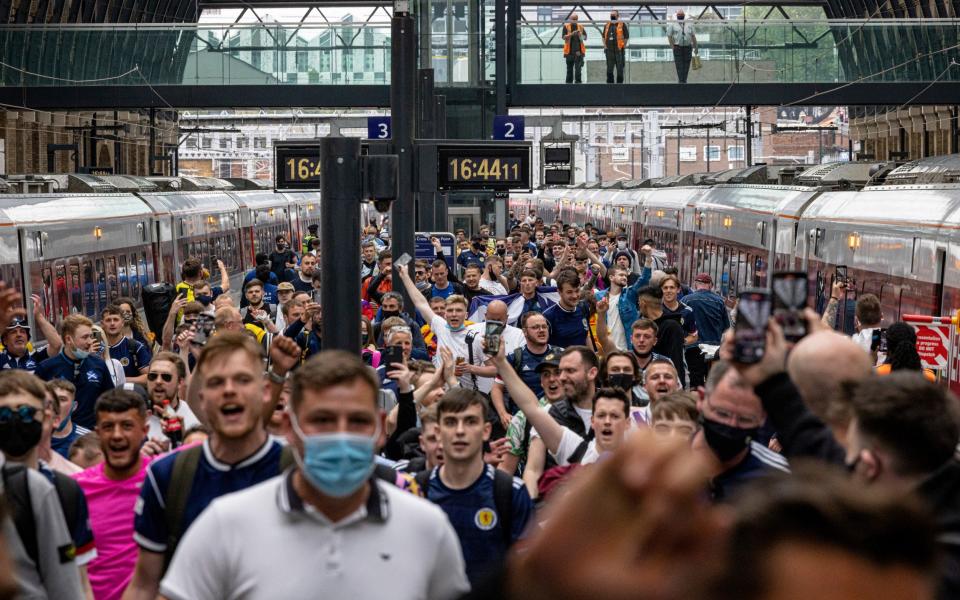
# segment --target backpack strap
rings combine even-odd
[[[3,465],[2,470],[2,477],[4,489],[4,499],[10,508],[18,536],[28,556],[36,566],[38,572],[43,580],[43,575],[40,569],[36,524],[32,504],[27,471],[26,467],[19,465]]]
[[[582,460],[588,448],[590,440],[588,437],[587,439],[583,439],[581,443],[577,447],[570,455],[567,459],[567,462],[571,464],[579,464]]]
[[[127,349],[128,353],[131,357],[131,361],[135,368],[138,373],[140,369],[137,354],[138,347],[136,341],[131,338],[125,338],[126,340]]]
[[[522,367],[522,359],[523,345],[514,350],[513,355],[511,360],[511,364],[515,371],[519,374]]]
[[[291,447],[287,445],[282,446],[279,461],[280,472],[282,473],[295,464],[295,459]]]
[[[494,498],[495,508],[500,520],[500,525],[505,547],[509,548],[512,544],[513,498],[513,476],[499,469],[494,469]]]
[[[474,355],[473,344],[475,340],[476,336],[472,331],[466,335],[466,342],[468,350],[468,360],[470,365],[473,365]],[[475,391],[479,391],[477,378],[475,374],[471,372],[470,374],[472,383]]]
[[[193,447],[177,452],[174,462],[171,478],[167,488],[166,508],[165,513],[167,529],[167,544],[165,552],[165,570],[169,565],[183,532],[182,527],[188,501],[201,456],[202,450],[202,445]]]
[[[66,522],[72,536],[75,524],[78,522],[79,517],[77,509],[82,491],[79,485],[70,477],[58,471],[53,471],[54,477],[54,483]]]

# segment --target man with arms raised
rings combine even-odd
[[[173,600],[310,598],[321,595],[332,598],[373,598],[445,600],[455,598],[468,589],[456,536],[441,511],[373,477],[376,448],[384,443],[384,415],[377,410],[377,379],[359,357],[338,351],[324,351],[295,371],[289,407],[283,418],[287,438],[297,466],[278,477],[213,502],[188,531],[161,586],[161,597]]]

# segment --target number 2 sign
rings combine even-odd
[[[499,115],[494,117],[493,134],[493,139],[511,141],[522,141],[524,138],[524,116]]]

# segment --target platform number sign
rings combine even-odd
[[[391,123],[391,117],[387,116],[378,116],[376,117],[368,117],[368,139],[377,140],[383,140],[392,138]]]
[[[509,141],[522,141],[524,138],[524,116],[499,115],[494,117],[493,135],[493,139]]]

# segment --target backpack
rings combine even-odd
[[[512,544],[513,490],[513,476],[498,469],[494,469],[494,499],[495,509],[499,518],[504,545],[509,548]],[[428,499],[429,480],[431,473],[429,469],[417,473],[414,478],[423,498]]]
[[[19,537],[27,554],[36,566],[41,578],[39,556],[39,543],[29,487],[27,467],[20,465],[3,465],[2,472],[5,498],[13,514],[13,520]],[[54,484],[64,517],[72,538],[72,528],[78,517],[76,509],[82,490],[74,480],[60,472],[54,471]]]
[[[139,374],[140,367],[137,355],[138,344],[137,341],[131,338],[125,338],[126,340],[127,351],[130,356],[130,360],[134,367]]]

